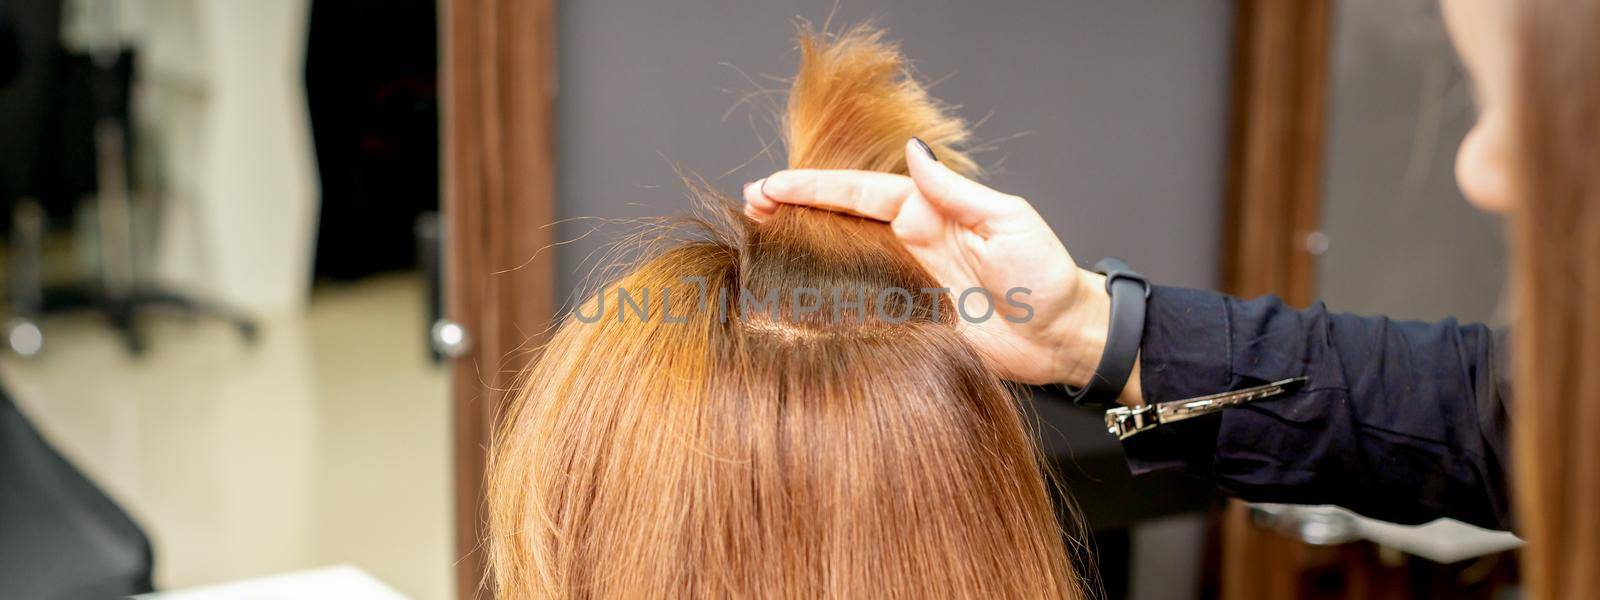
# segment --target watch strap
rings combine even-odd
[[[1134,368],[1142,341],[1147,301],[1152,291],[1147,279],[1116,258],[1106,258],[1095,264],[1093,271],[1106,275],[1106,290],[1111,299],[1109,326],[1105,347],[1097,367],[1088,384],[1081,388],[1067,388],[1074,404],[1101,407],[1114,406]]]

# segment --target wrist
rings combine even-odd
[[[1075,387],[1085,386],[1093,375],[1104,352],[1110,323],[1110,297],[1105,292],[1105,276],[1079,267],[1077,271],[1078,283],[1075,287],[1075,296],[1061,322],[1059,352],[1061,369],[1057,381]]]
[[[1111,297],[1106,291],[1106,276],[1080,267],[1078,274],[1077,297],[1071,304],[1072,308],[1063,319],[1063,338],[1061,347],[1064,352],[1061,371],[1058,381],[1074,387],[1085,387],[1097,371],[1106,347],[1110,327]],[[1140,382],[1139,361],[1136,357],[1132,371],[1117,401],[1126,406],[1138,406],[1143,404]]]

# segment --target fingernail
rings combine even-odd
[[[918,137],[913,136],[911,139],[914,144],[921,150],[928,155],[929,158],[937,162],[938,158],[929,145]]]
[[[766,179],[764,177],[762,180],[745,184],[745,195],[747,204],[757,209],[764,210],[769,210],[777,205],[775,202],[763,192],[753,195],[749,193],[749,189],[758,185],[764,188]]]

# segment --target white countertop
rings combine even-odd
[[[358,600],[403,600],[407,598],[359,568],[348,564],[195,588],[155,593],[136,597],[146,600]]]

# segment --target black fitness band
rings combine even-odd
[[[1147,302],[1152,291],[1147,279],[1129,268],[1123,261],[1107,257],[1096,264],[1093,270],[1106,276],[1106,290],[1111,299],[1108,335],[1101,359],[1087,386],[1077,389],[1068,386],[1067,390],[1076,405],[1108,408],[1115,405],[1133,369],[1141,346]]]

